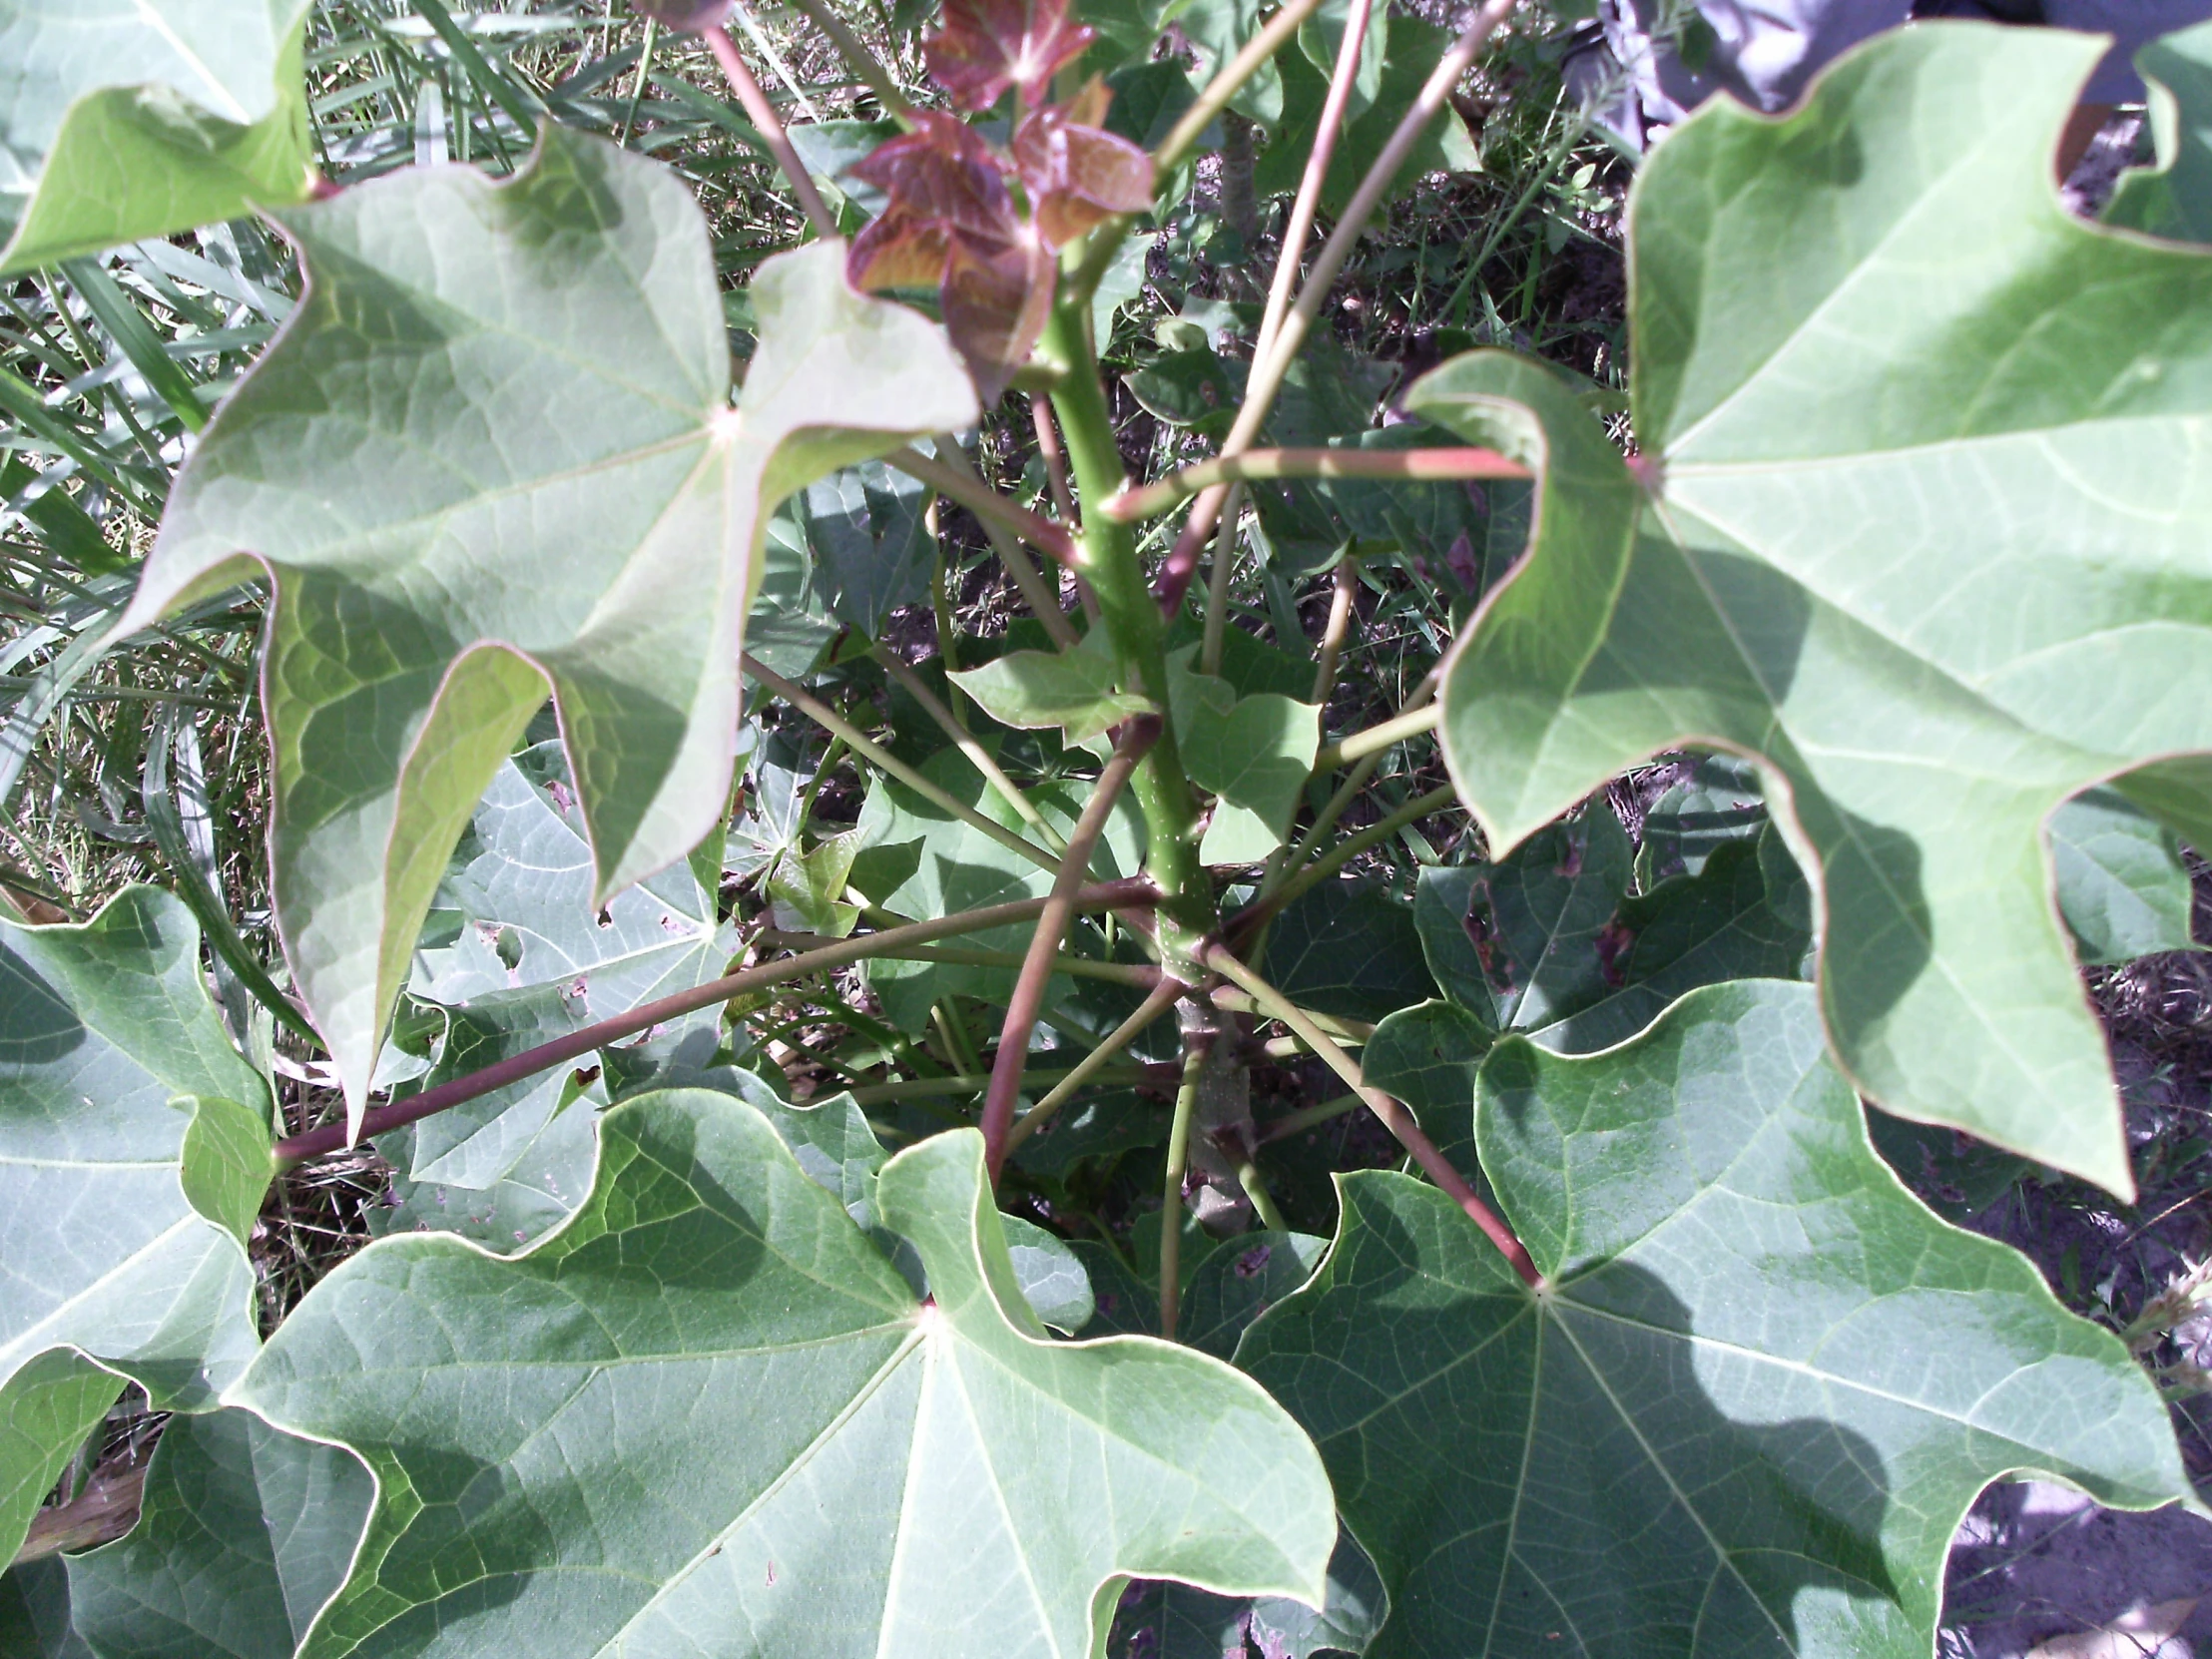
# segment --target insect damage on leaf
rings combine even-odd
[[[1088,47],[1096,31],[1071,21],[1064,0],[947,0],[941,29],[923,42],[923,54],[931,75],[964,109],[981,110],[992,106],[1011,87],[1019,87],[1024,105],[1033,105],[1054,73]]]

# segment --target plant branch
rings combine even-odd
[[[1349,736],[1319,750],[1313,769],[1314,776],[1326,775],[1348,762],[1384,751],[1406,740],[1434,730],[1440,720],[1440,708],[1424,700],[1421,706]]]
[[[1214,1035],[1211,1031],[1188,1031],[1181,1077],[1174,1105],[1164,1171],[1159,1294],[1161,1332],[1164,1339],[1174,1341],[1179,1319],[1180,1285],[1180,1249],[1183,1209],[1183,1184],[1188,1162],[1188,1150],[1200,1079]]]
[[[1355,554],[1348,548],[1339,558],[1335,572],[1332,602],[1319,652],[1313,693],[1309,701],[1325,711],[1333,696],[1344,645],[1349,633],[1354,604],[1358,589],[1358,566]]]
[[[1360,1096],[1434,1182],[1448,1194],[1493,1243],[1527,1285],[1540,1289],[1543,1282],[1524,1246],[1426,1136],[1404,1105],[1366,1083],[1359,1064],[1289,999],[1245,965],[1226,946],[1217,943],[1208,949],[1206,963],[1245,989],[1264,1011],[1296,1032],[1354,1093]]]
[[[958,470],[907,446],[894,450],[884,460],[965,507],[987,524],[994,523],[1065,566],[1081,568],[1077,546],[1064,529],[999,494],[974,474]]]
[[[1028,1138],[1045,1127],[1072,1096],[1102,1072],[1109,1062],[1191,988],[1178,980],[1162,976],[1140,1007],[1055,1083],[1051,1090],[1009,1128],[1004,1148],[1008,1157]],[[1030,1073],[1031,1081],[1041,1080],[1046,1074]]]
[[[806,166],[793,145],[781,121],[726,28],[716,24],[702,33],[723,73],[787,179],[818,236],[828,241],[840,235],[836,221],[821,197]]]
[[[1062,952],[1054,956],[1053,973],[1149,989],[1160,981],[1160,969],[1150,964],[1103,961]],[[925,961],[974,966],[1020,967],[1027,958],[1024,952],[986,950],[922,944],[902,946],[876,953],[884,959]],[[814,950],[837,941],[820,934],[770,929],[758,936],[763,946],[799,950]]]
[[[1263,317],[1256,338],[1256,358],[1269,354],[1289,303],[1303,256],[1357,80],[1371,14],[1372,0],[1350,0],[1344,32],[1322,114],[1286,227]]]
[[[905,690],[1015,812],[1054,853],[1064,852],[1066,844],[1029,800],[1005,774],[985,747],[953,717],[952,712],[894,650],[879,645],[874,653],[886,672]]]
[[[139,1518],[143,1486],[149,1465],[142,1463],[113,1474],[95,1473],[76,1497],[64,1504],[42,1508],[35,1513],[11,1564],[18,1567],[64,1552],[78,1552],[119,1539],[131,1530]]]
[[[1243,499],[1242,484],[1232,486],[1222,512],[1214,546],[1205,610],[1200,661],[1201,672],[1218,675],[1220,669]]]
[[[1046,465],[1048,485],[1055,509],[1063,523],[1079,534],[1079,522],[1069,486],[1066,459],[1051,412],[1048,398],[1033,395],[1030,400],[1033,425],[1039,452]]]
[[[1280,1118],[1259,1126],[1259,1143],[1265,1145],[1292,1136],[1344,1115],[1364,1105],[1364,1098],[1357,1094],[1347,1094],[1322,1103],[1298,1109]]]
[[[1211,880],[1197,858],[1196,804],[1171,730],[1165,730],[1140,764],[1130,786],[1147,826],[1146,867],[1162,890],[1157,933],[1165,970],[1189,981],[1199,976],[1192,954],[1218,919]],[[1081,569],[1100,608],[1097,624],[1112,646],[1121,685],[1165,708],[1170,703],[1165,651],[1166,625],[1146,583],[1130,528],[1087,510],[1083,525]],[[1087,505],[1104,502],[1125,487],[1126,475],[1089,330],[1089,306],[1064,292],[1057,296],[1040,347],[1065,369],[1050,393],[1080,500]]]
[[[994,1184],[1002,1166],[1031,1038],[1043,1007],[1044,996],[1072,911],[1073,894],[1087,879],[1090,859],[1119,796],[1139,761],[1161,734],[1162,724],[1158,716],[1141,716],[1127,722],[1070,837],[1054,885],[1034,930],[1027,953],[1008,1002],[981,1123],[988,1171]]]
[[[1274,405],[1289,370],[1340,272],[1372,214],[1483,45],[1510,13],[1515,0],[1488,0],[1445,54],[1354,194],[1301,289],[1296,303],[1287,310],[1264,355],[1255,356],[1237,421],[1220,449],[1224,459],[1248,450]],[[1201,492],[1160,576],[1158,587],[1164,612],[1172,617],[1223,506],[1227,486],[1218,484]]]
[[[1494,32],[1511,13],[1516,0],[1487,0],[1441,59],[1355,192],[1278,330],[1267,359],[1255,361],[1237,423],[1222,450],[1227,455],[1248,447],[1271,411],[1285,377],[1351,252],[1411,153],[1446,104],[1450,94]]]
[[[774,673],[749,654],[740,654],[744,672],[785,699],[848,745],[857,754],[962,823],[1047,869],[1057,872],[1061,860],[1054,854],[962,803],[918,771],[880,747],[837,714],[793,683]]]
[[[903,1100],[945,1096],[973,1095],[987,1089],[990,1075],[979,1071],[936,1077],[901,1079],[879,1084],[858,1086],[849,1091],[861,1107]],[[1094,1068],[1093,1074],[1105,1081],[1134,1084],[1159,1081],[1160,1070],[1143,1064],[1111,1069]],[[1035,1073],[1037,1078],[1063,1081],[1074,1073],[1054,1070]]]
[[[1216,484],[1254,479],[1350,477],[1416,481],[1531,477],[1530,469],[1487,448],[1455,447],[1377,451],[1322,447],[1257,449],[1214,457],[1144,487],[1127,490],[1105,504],[1101,511],[1121,522],[1130,523],[1156,516]]]
[[[1050,899],[1036,898],[1008,902],[843,940],[806,954],[748,968],[691,989],[652,1001],[480,1070],[368,1112],[363,1123],[363,1138],[383,1134],[552,1068],[608,1044],[729,998],[918,943],[1031,919],[1041,913]],[[1087,887],[1075,894],[1070,908],[1084,912],[1148,906],[1158,901],[1157,889],[1141,876]],[[275,1150],[278,1165],[286,1166],[347,1147],[343,1125],[333,1124],[279,1141]]]

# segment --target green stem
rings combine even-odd
[[[1195,803],[1170,726],[1138,765],[1131,786],[1148,830],[1147,869],[1163,894],[1159,915],[1163,967],[1172,975],[1196,983],[1194,952],[1214,923],[1212,886],[1197,858]],[[1086,509],[1076,561],[1100,605],[1100,623],[1114,648],[1122,684],[1166,708],[1170,705],[1165,660],[1166,622],[1148,587],[1130,527]],[[1103,503],[1125,488],[1126,477],[1088,326],[1087,306],[1061,294],[1042,338],[1043,352],[1065,369],[1051,395],[1081,504]]]
[[[1200,1079],[1209,1045],[1198,1032],[1187,1039],[1182,1073],[1174,1107],[1164,1173],[1159,1296],[1161,1335],[1171,1341],[1175,1338],[1179,1315],[1180,1285],[1180,1243],[1183,1207],[1182,1189]]]

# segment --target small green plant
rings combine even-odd
[[[2109,1331],[2066,1312],[2020,1255],[1938,1220],[1876,1153],[1862,1100],[2131,1196],[2119,1093],[2077,969],[2191,943],[2181,839],[2212,846],[2212,506],[2197,461],[2212,410],[2212,267],[2194,150],[2128,181],[2105,228],[2060,210],[2047,158],[2095,43],[1963,24],[1912,28],[1851,55],[1780,121],[1716,105],[1666,139],[1631,194],[1627,390],[1472,340],[1468,283],[1540,197],[1531,259],[1557,254],[1600,197],[1547,116],[1535,171],[1433,322],[1445,361],[1394,385],[1330,331],[1326,302],[1376,217],[1423,174],[1477,160],[1452,95],[1523,18],[1492,0],[1452,35],[1364,1],[948,0],[937,18],[798,0],[809,80],[743,6],[651,0],[619,53],[614,20],[222,3],[62,15],[0,0],[11,307],[47,382],[0,378],[19,451],[5,478],[60,622],[24,635],[4,783],[90,769],[100,825],[142,816],[145,875],[79,921],[27,851],[0,939],[0,1648],[36,1655],[1126,1655],[1930,1654],[1947,1541],[1985,1484],[2037,1470],[2125,1508],[2194,1500],[2145,1353],[2190,1303]],[[302,1170],[367,1140],[391,1169],[368,1244],[287,1305],[249,1252]],[[1122,320],[1154,244],[1245,270],[1277,198],[1281,257],[1143,333]],[[124,1389],[169,1422],[128,1493],[83,1478]],[[267,913],[245,914],[210,825],[254,810],[266,741]],[[1026,614],[987,636],[961,627],[957,514]],[[252,213],[227,266],[155,239]],[[2212,45],[2177,36],[2151,65],[2183,100]],[[586,42],[564,73],[521,62],[537,22]],[[99,724],[73,699],[109,684],[159,713]],[[91,508],[160,524],[151,545],[111,546]],[[775,167],[790,198],[757,212],[730,179]],[[1388,651],[1360,637],[1381,594],[1404,625]],[[993,482],[1017,414],[1034,473]],[[1643,779],[1633,838],[1601,792]],[[70,400],[124,382],[99,425]]]

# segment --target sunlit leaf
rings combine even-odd
[[[2212,749],[2211,498],[2191,457],[2212,396],[2212,256],[2087,226],[2062,211],[2048,176],[2053,141],[2097,46],[2060,33],[1933,24],[1879,38],[1834,66],[1799,111],[1774,122],[1716,100],[1671,135],[1639,178],[1631,206],[1635,471],[1556,371],[1496,353],[1460,359],[1422,380],[1408,405],[1475,441],[1502,445],[1543,470],[1541,523],[1531,555],[1462,638],[1444,683],[1444,746],[1455,781],[1497,847],[1508,848],[1621,768],[1690,740],[1759,756],[1820,892],[1823,1003],[1839,1056],[1866,1094],[1906,1115],[1952,1125],[2125,1193],[2132,1189],[2117,1093],[2053,898],[2044,825],[2061,800],[2103,781],[2186,835],[2212,832],[2204,758]]]
[[[748,1654],[1096,1654],[1125,1574],[1185,1576],[1227,1591],[1321,1596],[1335,1522],[1319,1463],[1298,1429],[1248,1381],[1212,1359],[1139,1338],[1067,1347],[1048,1342],[1017,1289],[972,1130],[928,1140],[885,1165],[876,1192],[884,1224],[910,1241],[931,1287],[926,1303],[799,1165],[760,1113],[723,1095],[654,1094],[608,1114],[594,1195],[568,1226],[516,1261],[496,1261],[446,1238],[384,1240],[321,1281],[265,1350],[236,1396],[279,1426],[352,1446],[378,1476],[378,1501],[351,1578],[318,1623],[303,1652],[572,1655]]]
[[[1742,982],[1695,991],[1633,1045],[1574,1060],[1508,1037],[1482,1067],[1479,1112],[1481,1163],[1547,1284],[1531,1293],[1447,1195],[1399,1174],[1344,1175],[1341,1230],[1314,1284],[1253,1326],[1237,1356],[1317,1435],[1347,1523],[1378,1564],[1394,1612],[1371,1654],[1446,1659],[1543,1653],[1926,1659],[1933,1646],[1950,1535],[1985,1482],[2016,1469],[2048,1471],[2119,1507],[2148,1507],[2190,1493],[2158,1394],[2114,1336],[2065,1312],[2023,1257],[1937,1221],[1901,1187],[1868,1146],[1859,1100],[1829,1062],[1812,987]]]
[[[303,200],[311,183],[308,117],[301,77],[300,41],[308,0],[0,0],[0,273],[12,274],[118,245],[158,237]]]
[[[310,287],[284,334],[232,397],[185,468],[123,632],[266,568],[275,584],[264,699],[276,768],[271,826],[276,913],[294,975],[358,1115],[385,1019],[449,849],[513,741],[551,689],[593,846],[594,894],[601,900],[684,855],[726,806],[743,622],[759,577],[765,510],[796,486],[915,435],[972,420],[973,392],[937,328],[909,310],[859,297],[839,279],[843,249],[826,243],[766,262],[752,284],[761,340],[734,410],[724,321],[704,217],[674,175],[610,145],[552,127],[527,171],[502,185],[462,169],[408,170],[281,217],[302,252]]]
[[[1108,99],[1102,82],[1094,80],[1072,107],[1044,106],[1025,116],[1014,132],[1011,149],[1038,230],[1047,245],[1056,249],[1081,236],[1112,215],[1141,213],[1153,204],[1153,165],[1145,151],[1123,138],[1101,129]]]
[[[948,676],[992,718],[1007,726],[1028,729],[1060,729],[1069,743],[1081,743],[1134,716],[1155,711],[1149,699],[1116,690],[1117,663],[1104,629],[1092,631],[1074,648],[1065,652],[1013,651],[973,670],[955,672]]]
[[[1025,104],[1035,104],[1054,73],[1086,48],[1093,32],[1069,18],[1067,0],[946,0],[939,30],[923,41],[923,55],[932,77],[963,109],[980,110],[992,107],[1009,88],[1020,88]]]
[[[130,1377],[162,1407],[205,1408],[255,1350],[254,1279],[244,1248],[272,1173],[267,1086],[231,1046],[205,987],[197,926],[179,900],[152,888],[129,887],[84,925],[28,928],[0,919],[0,1550],[10,1558],[45,1487]]]

